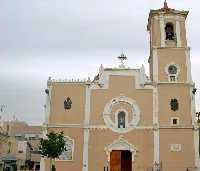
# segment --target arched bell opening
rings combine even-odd
[[[173,23],[167,23],[165,27],[166,40],[175,40],[174,26]]]

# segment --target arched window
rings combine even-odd
[[[173,63],[170,64],[169,64],[165,67],[165,71],[168,76],[169,83],[170,82],[177,82],[178,80],[178,76],[180,72],[180,69],[178,65]]]
[[[69,137],[65,137],[65,143],[66,141],[65,145],[66,149],[59,157],[60,160],[63,160],[72,161],[73,159],[74,143],[74,140]]]
[[[176,75],[177,73],[177,67],[174,65],[169,65],[168,70],[169,75]]]
[[[174,27],[172,23],[167,23],[165,27],[166,39],[167,40],[174,40],[175,39],[174,28]]]
[[[169,81],[172,82],[176,82],[177,80],[177,67],[175,65],[171,65],[168,67]]]
[[[125,121],[126,115],[124,111],[120,111],[118,114],[118,128],[125,128]]]

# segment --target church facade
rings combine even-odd
[[[47,132],[53,131],[56,132],[64,131],[67,149],[56,161],[56,167],[58,171],[153,171],[191,171],[198,170],[199,164],[199,143],[198,145],[199,134],[195,116],[195,86],[191,76],[190,49],[187,43],[185,22],[189,11],[181,11],[169,8],[165,2],[164,7],[160,9],[150,11],[147,28],[150,35],[150,53],[149,60],[150,76],[146,76],[144,67],[137,69],[128,68],[123,64],[123,60],[126,59],[126,55],[121,55],[122,64],[116,68],[108,68],[100,66],[98,75],[92,80],[82,81],[76,80],[64,81],[49,79],[47,83],[46,96],[46,116],[45,127]],[[41,166],[42,170],[49,171],[47,159],[43,159]]]

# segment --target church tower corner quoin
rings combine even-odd
[[[195,85],[191,77],[190,49],[187,43],[185,22],[189,11],[180,11],[175,9],[169,8],[165,1],[163,8],[150,11],[148,21],[147,29],[150,35],[150,55],[149,59],[150,77],[145,74],[144,66],[137,69],[126,67],[123,62],[127,57],[123,54],[118,58],[122,61],[120,67],[108,68],[101,65],[98,73],[93,80],[56,80],[49,78],[47,82],[45,112],[44,135],[52,131],[58,132],[63,131],[65,136],[67,149],[55,162],[57,170],[92,171],[96,170],[113,171],[119,170],[120,171],[176,171],[199,170],[199,133],[195,115]],[[41,171],[49,171],[49,163],[48,159],[42,158],[41,163]]]

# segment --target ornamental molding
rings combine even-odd
[[[110,128],[112,131],[120,133],[124,133],[128,132],[137,127],[138,124],[140,120],[140,110],[138,106],[134,100],[125,96],[119,96],[109,101],[105,106],[103,113],[103,117],[104,121],[108,128]],[[121,103],[124,103],[129,105],[131,108],[131,113],[128,115],[132,116],[132,120],[131,121],[127,123],[125,128],[118,128],[116,123],[113,122],[111,118],[112,111],[113,107]],[[124,111],[124,109],[120,109],[123,111]]]
[[[180,144],[170,144],[170,151],[173,152],[180,152],[182,149],[182,145]]]
[[[122,135],[120,136],[119,137],[119,138],[115,140],[110,144],[106,147],[105,146],[104,151],[106,152],[108,163],[110,160],[110,153],[114,150],[127,150],[131,152],[132,154],[132,162],[134,162],[135,156],[138,151],[136,147],[133,144],[129,143]]]
[[[152,17],[153,19],[160,20],[162,18],[166,19],[167,20],[173,20],[178,21],[176,20],[181,21],[185,21],[185,18],[182,16],[177,16],[173,15],[163,16],[163,14],[159,14],[158,16],[154,16]]]
[[[45,130],[46,132],[48,128],[79,128],[88,129],[95,130],[93,129],[100,130],[108,130],[109,128],[105,125],[94,125],[84,126],[81,124],[51,124],[47,125],[44,125],[43,127]],[[137,126],[133,129],[142,130],[149,129],[153,129],[153,126],[149,125],[150,126]],[[47,133],[48,132],[44,133],[47,134]]]
[[[92,131],[93,130],[109,130],[111,129],[107,127],[109,126],[103,125],[94,125],[84,126],[80,124],[51,124],[43,126],[44,130],[43,131],[43,137],[44,135],[44,138],[47,133],[48,128],[70,128],[75,129],[77,128],[88,129]],[[169,125],[161,125],[155,124],[153,125],[154,124],[147,126],[142,126],[142,125],[134,127],[135,130],[151,130],[168,129],[193,129],[197,131],[198,131],[199,127],[198,124],[192,125],[191,126],[185,125],[181,125],[174,127],[173,127]]]
[[[65,141],[66,151],[65,151],[60,155],[58,159],[55,160],[57,161],[73,161],[74,159],[74,139],[72,139],[72,138],[68,136],[64,136]]]
[[[109,81],[111,76],[131,76],[135,77],[135,88],[138,89],[153,89],[153,87],[149,85],[147,85],[150,81],[147,77],[145,73],[145,70],[143,65],[140,69],[133,69],[127,68],[129,69],[110,68],[105,69],[101,67],[100,71],[99,72],[99,79],[98,81],[99,87],[97,86],[92,87],[92,89],[108,89],[109,87]]]
[[[198,122],[194,122],[194,129],[195,131],[199,131],[199,123]]]

